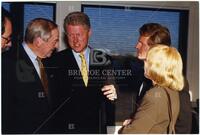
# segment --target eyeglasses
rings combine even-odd
[[[0,37],[6,40],[6,44],[10,42],[11,41],[11,37],[7,37],[7,38],[3,36]]]

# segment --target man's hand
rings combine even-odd
[[[108,99],[113,101],[113,100],[117,99],[116,89],[115,89],[114,85],[106,85],[101,89],[103,92],[103,93]]]
[[[129,125],[131,123],[132,119],[126,119],[123,123],[122,125],[125,126]]]

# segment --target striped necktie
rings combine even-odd
[[[86,61],[85,57],[83,53],[80,53],[81,63],[81,72],[84,83],[87,88],[88,82],[88,73]]]
[[[47,76],[45,70],[45,69],[41,60],[41,58],[37,57],[36,59],[38,63],[40,70],[40,77],[44,90],[44,91],[47,96],[48,92],[48,83]]]

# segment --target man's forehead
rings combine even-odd
[[[74,25],[70,24],[66,26],[67,30],[69,28],[80,28],[86,30],[90,30],[90,28],[86,25],[80,24],[76,24]]]

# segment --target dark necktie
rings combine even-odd
[[[154,85],[152,85],[152,81],[149,79],[148,79],[145,77],[143,81],[143,86],[138,98],[138,101],[140,101],[144,96],[146,92],[150,89],[152,89],[150,88]]]
[[[41,58],[37,57],[36,59],[38,62],[40,70],[40,77],[44,90],[44,91],[47,96],[48,92],[48,83],[47,76],[45,70],[45,69],[41,60]]]

